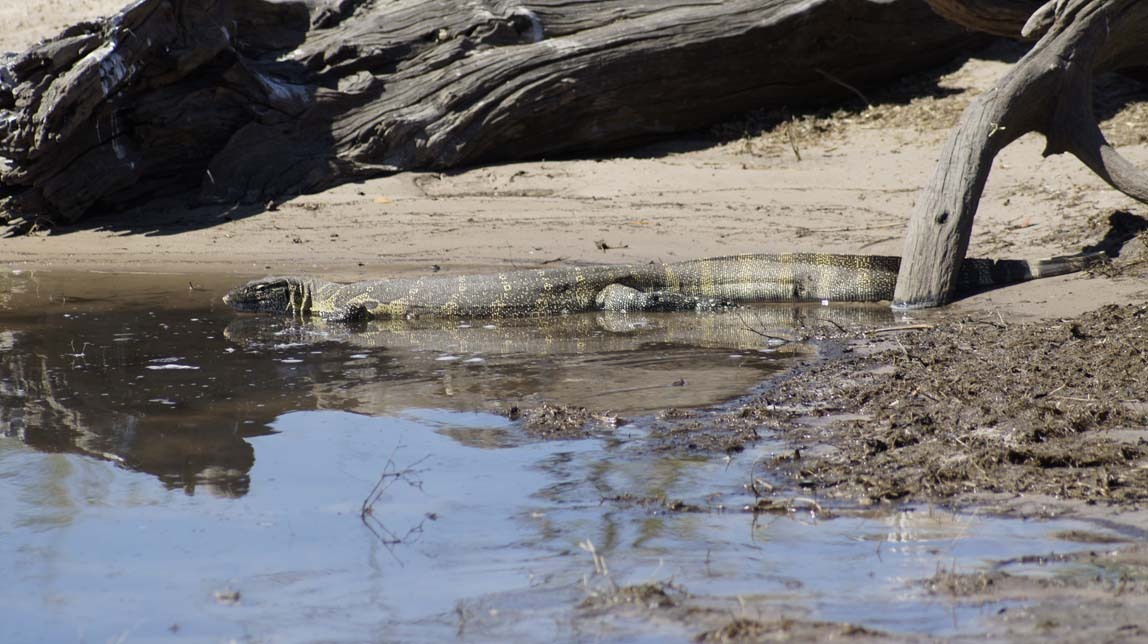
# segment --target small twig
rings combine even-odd
[[[396,480],[402,480],[408,483],[411,487],[422,489],[422,482],[415,475],[419,472],[415,468],[431,457],[427,455],[402,470],[397,469],[392,456],[388,458],[384,469],[376,483],[361,505],[361,514],[362,519],[373,513],[373,506]]]
[[[628,244],[615,245],[611,245],[603,239],[601,240],[595,240],[594,245],[600,250],[604,252],[608,250],[612,250],[625,249],[630,248]]]
[[[429,459],[430,455],[426,455],[411,465],[398,470],[393,457],[401,445],[396,445],[388,459],[376,483],[361,505],[360,516],[362,522],[401,565],[402,561],[395,555],[393,548],[398,545],[413,542],[418,535],[422,534],[425,521],[437,519],[435,515],[428,514],[416,525],[410,528],[401,536],[385,526],[375,513],[374,506],[390,486],[396,481],[402,480],[412,487],[422,490],[422,481],[417,476],[417,466]]]
[[[837,77],[820,68],[815,68],[815,70],[827,79],[849,90],[864,102],[867,108],[872,106],[871,102],[867,98],[860,90]]]
[[[510,257],[509,262],[512,267],[516,270],[521,270],[519,266],[515,263],[514,259],[513,259],[515,255],[511,246],[509,242],[506,242],[505,245],[507,252]]]
[[[915,389],[913,393],[927,398],[931,400],[936,403],[940,403],[941,401],[939,398],[925,391],[923,391],[919,389]]]
[[[1049,396],[1061,400],[1072,401],[1077,402],[1090,403],[1097,402],[1097,399],[1089,398],[1085,398],[1069,396]]]
[[[798,340],[770,334],[756,328],[747,322],[745,318],[739,310],[736,314],[744,329],[756,335],[764,338],[768,340],[776,342],[781,345],[800,341]]]
[[[795,155],[796,160],[799,162],[802,160],[796,138],[793,132],[792,120],[786,128],[786,133],[792,150]]]
[[[885,229],[900,228],[904,227],[904,222],[893,222],[895,223],[878,224],[862,226],[829,227],[825,228],[805,228],[813,233],[830,233],[853,232],[861,232]]]
[[[608,577],[609,573],[605,558],[598,553],[593,543],[588,539],[578,543],[579,548],[591,554],[593,560],[595,572],[598,576]]]
[[[616,389],[591,394],[587,397],[596,397],[616,394],[666,388],[688,386],[688,382],[681,378],[671,383]]]
[[[795,496],[790,499],[787,505],[788,510],[794,512],[800,509],[805,508],[814,514],[822,511],[822,507],[816,499],[809,497]]]
[[[934,325],[928,324],[913,324],[909,325],[904,325],[888,327],[883,327],[872,330],[871,333],[879,334],[915,330],[930,330],[934,328]]]
[[[837,328],[840,333],[846,333],[846,329],[841,325],[835,321],[830,318],[826,318],[822,321],[830,324]]]
[[[885,242],[892,241],[900,239],[897,235],[892,237],[887,237],[874,240],[862,244],[859,248],[863,249],[871,247]]]

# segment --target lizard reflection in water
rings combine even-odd
[[[247,355],[303,359],[289,368],[308,371],[315,384],[308,392],[325,408],[345,408],[342,401],[353,400],[355,411],[379,415],[394,414],[410,408],[441,408],[503,412],[512,405],[531,407],[543,401],[626,414],[653,412],[670,407],[691,408],[717,404],[744,394],[770,375],[812,355],[813,348],[800,341],[776,346],[776,339],[797,341],[850,328],[892,325],[895,316],[886,306],[857,306],[785,305],[700,314],[628,314],[607,312],[561,316],[480,321],[437,318],[406,320],[371,320],[351,325],[313,319],[302,323],[281,318],[248,316],[234,318],[223,334]]]
[[[236,318],[226,327],[225,338],[244,345],[273,344],[315,344],[331,341],[363,348],[387,348],[467,354],[498,355],[549,355],[595,353],[602,354],[633,349],[638,338],[645,344],[667,344],[736,350],[763,348],[775,340],[785,342],[802,340],[801,334],[830,332],[853,326],[871,326],[893,323],[893,314],[887,308],[863,305],[828,307],[817,305],[788,305],[682,317],[662,314],[629,315],[618,312],[537,318],[508,318],[494,325],[464,323],[457,320],[438,318],[403,320],[372,320],[360,325],[325,324],[321,321],[292,325],[284,330],[280,324],[269,325],[259,318]]]

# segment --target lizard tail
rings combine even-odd
[[[1100,251],[1036,260],[998,259],[965,259],[959,278],[959,288],[971,288],[997,286],[1082,271],[1106,263],[1109,258],[1105,252]]]

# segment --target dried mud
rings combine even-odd
[[[863,640],[900,641],[895,636],[851,624],[765,614],[758,617],[730,616],[734,609],[710,598],[692,595],[684,589],[671,583],[654,582],[628,586],[610,587],[591,593],[577,608],[586,619],[637,619],[677,626],[697,633],[693,640],[700,643],[791,641]],[[738,608],[744,611],[755,600],[749,599],[747,603]],[[755,613],[768,612],[755,605]]]
[[[704,643],[719,642],[805,641],[817,641],[851,639],[867,639],[880,638],[883,642],[889,639],[886,634],[850,624],[789,619],[781,619],[767,622],[745,618],[735,618],[720,628],[702,633],[695,641]]]
[[[797,446],[823,448],[824,456],[776,459],[804,487],[830,496],[869,501],[908,499],[957,500],[980,493],[1037,494],[1070,499],[1137,505],[1148,496],[1148,353],[1142,348],[1148,336],[1148,305],[1107,306],[1073,320],[1012,324],[999,317],[965,318],[893,337],[864,337],[851,357],[814,366],[786,380],[747,408],[755,414],[771,415],[777,405],[811,411],[803,417],[792,412],[780,431]],[[848,414],[849,420],[833,421],[834,414]],[[829,422],[808,423],[809,415]]]
[[[574,440],[594,436],[605,430],[611,430],[628,422],[626,419],[607,413],[598,413],[579,406],[542,403],[536,406],[526,407],[513,406],[504,413],[510,421],[521,421],[521,427],[527,435],[537,439],[558,440]]]

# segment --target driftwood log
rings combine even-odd
[[[1117,153],[1101,133],[1092,109],[1093,77],[1099,73],[1148,65],[1148,2],[1141,0],[1053,0],[1036,9],[1020,28],[1020,35],[1040,40],[996,85],[969,106],[944,147],[933,176],[916,201],[909,226],[893,306],[900,309],[926,308],[946,304],[954,293],[959,266],[967,250],[976,209],[996,153],[1027,132],[1040,132],[1047,138],[1045,156],[1068,151],[1115,188],[1140,201],[1148,202],[1148,176]],[[950,17],[962,16],[962,4],[988,5],[995,0],[928,0]],[[1005,34],[1016,28],[1016,18],[1003,19],[994,31]],[[1008,0],[1006,5],[1015,9],[1017,2]]]
[[[70,223],[91,212],[122,208],[160,196],[190,194],[209,201],[261,203],[363,177],[410,169],[442,169],[484,162],[599,151],[663,134],[705,126],[748,110],[844,97],[861,87],[948,59],[979,36],[937,17],[921,0],[661,0],[657,2],[537,0],[520,3],[510,0],[138,0],[110,19],[75,26],[24,53],[0,58],[0,195],[9,219],[36,217]]]
[[[1044,0],[926,0],[937,13],[956,23],[964,25],[972,29],[1010,38],[1029,39],[1021,33],[1025,24],[1036,10],[1040,8]]]

